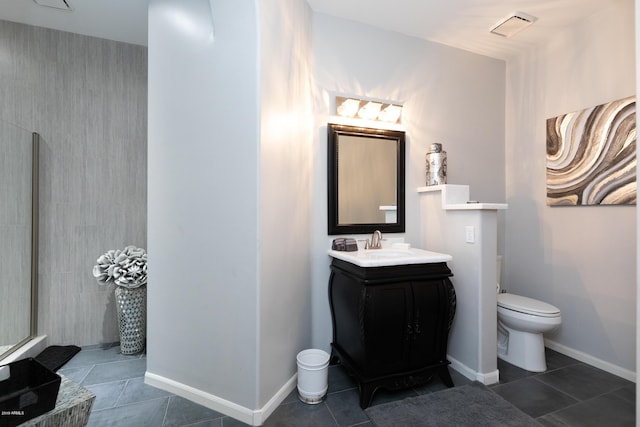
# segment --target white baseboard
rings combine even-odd
[[[216,411],[250,425],[255,426],[261,426],[267,418],[289,394],[296,387],[297,375],[295,375],[284,384],[281,388],[262,408],[255,410],[250,409],[214,395],[195,388],[161,376],[147,371],[145,374],[145,383],[163,390],[167,391]]]
[[[496,370],[489,373],[477,373],[476,378],[476,380],[486,385],[498,384],[499,380],[499,370],[496,369]]]
[[[481,373],[474,370],[470,368],[456,359],[448,355],[447,358],[451,363],[451,367],[458,372],[467,378],[473,381],[477,381],[483,384],[488,385],[494,384],[499,382],[499,374],[498,369],[492,372],[486,373]]]
[[[563,345],[551,340],[545,339],[545,346],[553,350],[592,366],[635,383],[636,381],[636,372],[626,369],[602,360],[590,355]]]

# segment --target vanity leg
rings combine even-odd
[[[443,383],[449,387],[454,387],[454,384],[450,375],[449,371],[448,366],[443,366],[438,370],[438,374]]]
[[[336,365],[340,363],[340,359],[333,348],[332,347],[329,361],[329,363],[331,366]]]
[[[364,383],[360,383],[359,386],[359,402],[361,409],[366,409],[371,403],[376,388],[370,384]]]

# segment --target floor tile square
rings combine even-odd
[[[355,380],[347,371],[342,365],[333,365],[328,367],[328,393],[336,392],[358,387],[357,383]]]
[[[221,427],[250,427],[250,425],[242,422],[233,418],[227,416],[220,419],[221,425]]]
[[[497,365],[499,373],[499,383],[502,384],[508,383],[514,381],[531,376],[536,375],[536,373],[531,372],[518,367],[500,359],[498,359]]]
[[[219,421],[224,415],[218,412],[205,407],[178,396],[170,396],[163,427],[177,427],[189,425],[196,423],[209,422],[215,420]]]
[[[523,379],[505,384],[497,385],[490,389],[495,392],[527,414],[535,418],[565,408],[578,402],[578,401],[546,384],[539,381],[534,377],[528,377]]]
[[[97,395],[92,408],[92,410],[99,410],[114,407],[116,404],[127,382],[126,380],[107,383],[83,386]]]
[[[211,420],[193,423],[194,424],[188,424],[188,426],[183,426],[186,427],[223,427],[222,421],[222,417],[217,419]]]
[[[137,403],[100,410],[92,410],[87,427],[103,427],[107,426],[122,427],[140,427],[145,426],[154,427],[158,427],[162,426],[169,398],[162,398]]]
[[[583,364],[578,364],[569,366],[540,375],[535,378],[579,400],[586,400],[594,397],[632,384],[631,382],[591,366]]]
[[[120,353],[120,346],[110,346],[104,349],[99,348],[89,349],[82,348],[80,352],[75,355],[72,359],[63,366],[64,369],[83,367],[90,366],[101,363],[105,363],[115,361],[124,360],[139,359],[141,355],[124,355]]]
[[[327,406],[323,403],[312,405],[306,404],[300,401],[281,405],[272,413],[263,425],[265,427],[279,427],[284,426],[307,427],[338,427],[337,423],[331,414]]]
[[[548,426],[569,426],[592,427],[612,426],[621,427],[635,427],[635,405],[618,396],[613,393],[609,393],[577,404],[544,416],[537,420],[542,424]]]
[[[359,394],[357,389],[351,389],[343,391],[328,394],[325,401],[326,404],[339,426],[349,426],[368,421],[369,419],[365,412],[359,407]]]
[[[282,404],[290,403],[299,401],[299,398],[297,388],[294,389],[294,390],[290,392],[287,396],[281,403]]]
[[[636,399],[636,385],[633,383],[630,385],[622,388],[612,392],[611,394],[615,395],[626,401],[635,405]]]
[[[144,376],[146,369],[146,359],[133,359],[114,362],[98,364],[93,367],[82,382],[82,385],[87,385],[103,383]]]
[[[171,396],[174,394],[146,384],[145,385],[143,377],[135,377],[137,378],[132,378],[126,381],[126,385],[117,403],[118,405],[122,405],[147,400]]]
[[[545,354],[547,366],[547,372],[573,365],[580,363],[576,360],[570,357],[545,347]]]
[[[66,377],[79,384],[82,382],[93,366],[84,366],[86,367],[70,368],[64,368],[57,371],[57,373]]]

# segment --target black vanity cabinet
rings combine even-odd
[[[408,387],[426,382],[436,373],[447,386],[453,387],[448,368],[449,363],[446,358],[448,335],[455,312],[455,292],[450,280],[452,274],[445,262],[381,267],[362,267],[334,258],[331,265],[331,274],[329,282],[329,299],[333,326],[332,363],[340,362],[354,375],[360,386],[360,407],[368,407],[374,392],[381,387],[393,390]]]

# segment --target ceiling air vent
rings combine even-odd
[[[533,24],[537,19],[536,17],[520,12],[515,12],[502,19],[490,29],[490,32],[497,35],[505,37],[510,37],[523,30]]]
[[[71,11],[72,9],[71,4],[70,6],[69,0],[33,0],[39,5],[54,8],[62,10]]]

